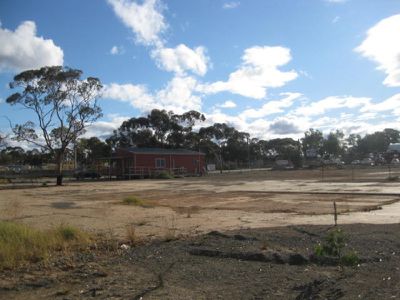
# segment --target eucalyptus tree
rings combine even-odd
[[[15,140],[28,142],[48,151],[54,156],[57,167],[57,185],[61,185],[64,157],[69,146],[76,141],[79,136],[83,134],[87,125],[92,123],[102,116],[101,109],[96,103],[103,85],[98,78],[90,77],[82,79],[82,71],[62,66],[52,66],[38,69],[25,71],[15,76],[9,88],[19,90],[7,98],[6,102],[12,105],[19,105],[32,112],[36,120],[36,123],[30,120],[22,124],[17,124],[12,128]]]

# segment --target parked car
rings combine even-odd
[[[375,164],[374,160],[370,158],[363,158],[365,159],[361,160],[360,164],[363,165],[374,166]]]
[[[87,178],[96,179],[100,178],[101,176],[98,172],[91,170],[77,170],[76,172],[75,170],[74,177],[78,180]]]
[[[397,164],[395,165],[400,164],[400,162],[399,158],[394,158],[391,160],[391,164]]]
[[[360,164],[360,160],[354,160],[350,163],[353,165],[359,165]]]

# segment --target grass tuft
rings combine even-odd
[[[127,197],[126,197],[122,200],[123,204],[130,205],[145,207],[149,207],[152,205],[150,205],[143,200],[134,196],[129,196]]]
[[[31,228],[26,225],[7,221],[0,221],[0,269],[7,268],[13,268],[24,263],[32,262],[36,262],[47,259],[51,253],[60,249],[65,250],[74,247],[87,247],[89,240],[89,236],[80,230],[70,226],[62,225],[55,229],[48,231],[42,231]]]

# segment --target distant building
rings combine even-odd
[[[183,149],[146,148],[140,148],[133,147],[129,148],[117,148],[112,158],[115,165],[115,175],[118,177],[128,178],[141,177],[146,177],[158,174],[162,172],[173,174],[202,175],[205,171],[205,154],[200,152]]]

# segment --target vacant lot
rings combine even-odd
[[[400,219],[400,186],[398,182],[385,180],[387,173],[386,169],[371,168],[355,170],[317,170],[295,171],[248,171],[209,175],[201,178],[185,178],[169,180],[156,180],[68,182],[63,187],[34,185],[10,189],[3,185],[0,191],[0,218],[20,221],[38,228],[45,228],[64,223],[78,226],[90,231],[103,231],[121,238],[125,237],[127,226],[134,227],[136,235],[149,238],[176,235],[189,235],[203,233],[213,230],[226,230],[304,224],[333,224],[333,201],[336,202],[339,214],[339,223],[398,223]],[[127,198],[136,198],[136,202],[128,205],[123,202]]]
[[[58,251],[47,260],[0,272],[0,299],[83,299],[95,297],[99,299],[391,299],[400,297],[399,257],[400,185],[396,180],[388,181],[386,169],[372,168],[356,170],[323,170],[293,171],[252,171],[210,175],[202,178],[186,178],[170,180],[145,180],[127,181],[67,182],[63,187],[43,186],[39,183],[20,185],[4,185],[0,187],[0,218],[26,223],[38,228],[51,228],[62,223],[74,225],[90,231],[103,233],[105,238],[80,251]],[[333,224],[333,201],[338,206],[339,222],[346,235],[346,251],[354,251],[360,260],[354,266],[340,266],[313,260],[314,247],[324,241]],[[128,242],[129,232],[133,247],[120,244]],[[151,241],[142,244],[142,239]]]

